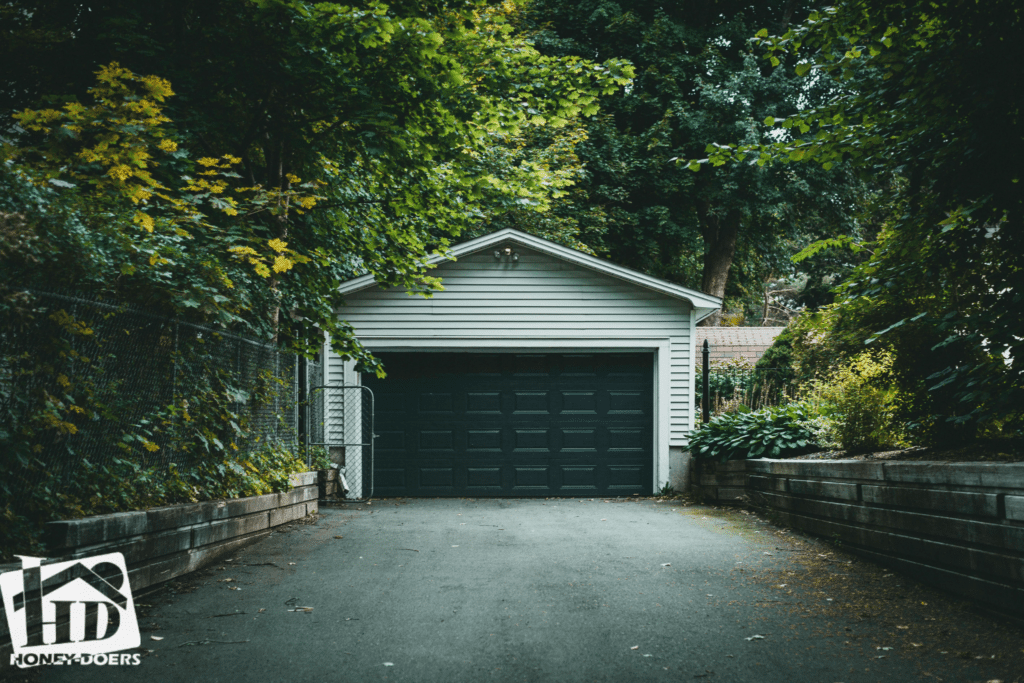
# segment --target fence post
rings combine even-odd
[[[709,367],[709,360],[710,354],[709,343],[706,338],[703,343],[702,354],[702,423],[708,423],[710,419]]]
[[[178,434],[177,430],[178,422],[175,417],[178,405],[176,400],[177,392],[178,366],[180,361],[179,354],[179,325],[177,320],[173,321],[174,339],[174,351],[172,357],[172,371],[171,420],[171,442],[176,452],[178,443]],[[167,451],[172,450],[168,447]]]
[[[298,403],[297,427],[299,446],[306,452],[307,466],[311,463],[309,462],[308,411],[307,401],[308,385],[308,359],[303,355],[299,355],[298,360],[298,372],[297,405]]]

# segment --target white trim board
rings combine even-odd
[[[693,307],[696,321],[702,320],[721,308],[723,300],[613,263],[520,231],[508,228],[456,245],[448,252],[454,259],[508,243],[517,244],[574,264],[665,295],[686,301]],[[341,284],[339,291],[343,294],[350,294],[376,286],[376,282],[371,275],[365,275]],[[433,256],[428,261],[433,267],[450,261],[444,256]]]

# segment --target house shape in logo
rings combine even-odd
[[[106,555],[45,565],[40,558],[22,557],[23,567],[20,572],[11,572],[0,576],[0,585],[15,653],[58,654],[92,654],[114,652],[138,646],[141,642],[124,559],[120,552]]]

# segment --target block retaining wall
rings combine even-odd
[[[1018,616],[1024,614],[1024,464],[775,460],[752,460],[723,463],[702,463],[695,488],[707,501],[735,505],[743,496],[751,505],[771,511],[777,519],[795,528],[842,542],[842,547],[889,566],[905,570],[921,580]]]
[[[142,511],[118,513],[48,523],[45,533],[49,563],[116,552],[124,553],[133,593],[152,585],[195,571],[221,557],[269,535],[274,527],[302,518],[318,509],[318,476],[315,471],[291,475],[292,491],[242,498],[160,507]],[[0,618],[0,644],[10,644],[10,639],[6,618]],[[0,565],[0,573],[22,569],[19,564]]]

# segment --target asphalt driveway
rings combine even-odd
[[[1024,640],[1018,627],[975,613],[962,604],[868,563],[855,561],[827,543],[797,538],[749,514],[651,499],[452,500],[384,500],[343,509],[323,509],[316,524],[295,524],[219,564],[137,600],[145,654],[138,666],[56,667],[40,672],[44,681],[397,681],[450,683],[460,681],[697,681],[853,683],[864,681],[1024,681]]]

